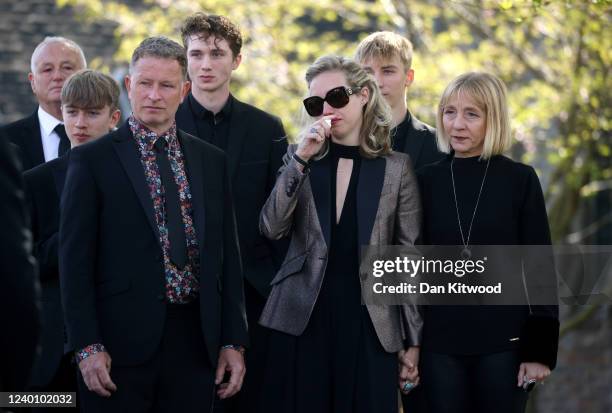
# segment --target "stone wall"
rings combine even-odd
[[[36,102],[31,90],[27,77],[30,67],[30,56],[37,44],[47,36],[57,35],[72,39],[82,47],[89,63],[93,58],[100,58],[102,63],[110,66],[116,49],[114,34],[115,24],[111,22],[86,23],[77,16],[77,11],[70,7],[58,8],[55,0],[2,0],[2,13],[0,13],[0,70],[0,124],[8,123],[32,113],[36,107]]]

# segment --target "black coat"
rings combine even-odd
[[[69,158],[69,154],[40,165],[24,173],[27,203],[30,216],[34,245],[34,252],[39,264],[42,298],[42,313],[41,350],[33,371],[31,384],[38,387],[46,386],[54,376],[60,364],[64,351],[64,326],[60,295],[58,257],[59,217],[59,202],[65,179]]]
[[[80,349],[94,343],[104,344],[116,365],[136,365],[148,360],[158,348],[163,331],[166,313],[164,264],[153,207],[138,149],[127,122],[121,128],[95,141],[73,149],[61,201],[59,264],[63,304],[70,349]],[[185,159],[185,167],[191,190],[195,226],[200,252],[200,313],[202,330],[211,364],[216,366],[220,344],[248,345],[243,296],[241,269],[226,159],[223,153],[214,147],[179,130],[178,137]]]
[[[258,227],[259,214],[274,185],[278,171],[282,163],[282,156],[286,153],[287,143],[284,130],[280,119],[252,106],[233,98],[228,139],[226,151],[235,203],[235,210],[245,278],[260,294],[267,296],[270,289],[270,282],[280,266],[286,251],[286,242],[272,242],[260,235]],[[176,113],[177,126],[184,131],[207,141],[209,137],[199,136],[193,113],[190,107],[189,99],[185,99]]]
[[[0,216],[2,220],[2,229],[0,233],[0,314],[0,325],[2,329],[0,336],[0,391],[25,391],[33,361],[39,332],[39,317],[37,305],[38,298],[37,289],[37,274],[35,261],[31,253],[31,236],[29,230],[29,222],[25,207],[21,169],[13,147],[5,141],[0,140]]]
[[[5,139],[14,144],[19,148],[18,154],[21,159],[23,170],[26,171],[36,166],[45,162],[44,154],[40,131],[40,124],[36,110],[32,115],[14,122],[6,125],[0,128],[0,139]]]
[[[419,120],[409,112],[404,121],[397,126],[394,130],[395,135],[393,139],[393,149],[410,155],[414,170],[417,170],[426,165],[436,162],[444,157],[444,154],[438,151],[436,143],[436,133],[435,129]]]

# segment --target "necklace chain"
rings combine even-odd
[[[455,205],[456,209],[458,223],[461,236],[462,242],[464,246],[464,251],[470,252],[468,248],[472,229],[472,227],[477,210],[483,189],[487,174],[490,162],[490,158],[488,159],[484,175],[482,180],[475,207],[472,216],[468,230],[467,239],[464,236],[460,216],[458,205],[454,175],[453,166],[455,157],[453,157],[451,161],[451,175]]]

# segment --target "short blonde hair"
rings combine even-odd
[[[440,151],[447,153],[451,152],[450,137],[445,132],[443,124],[443,117],[444,109],[450,100],[465,94],[473,99],[478,107],[485,113],[486,126],[483,151],[481,155],[481,159],[488,159],[492,156],[502,154],[509,149],[511,142],[511,131],[508,111],[506,86],[499,78],[492,74],[481,72],[468,72],[457,77],[447,86],[443,93],[438,106],[436,121],[437,131],[436,135],[437,145]]]
[[[402,63],[406,72],[411,68],[413,53],[413,45],[408,39],[396,33],[388,31],[379,31],[369,35],[360,42],[355,53],[355,60],[362,64],[370,58],[386,60],[391,60],[396,54]]]
[[[391,116],[390,108],[383,97],[373,77],[366,72],[360,65],[353,60],[342,56],[328,55],[319,58],[307,69],[305,79],[309,87],[314,78],[323,73],[333,71],[343,73],[350,88],[357,89],[367,88],[369,92],[369,98],[363,110],[363,118],[359,136],[360,140],[360,147],[362,155],[368,158],[373,158],[390,154],[391,150],[390,132]],[[328,150],[327,139],[318,157],[319,158],[325,156]],[[313,118],[306,118],[303,114],[302,119],[310,122]],[[302,109],[304,114],[306,110]]]

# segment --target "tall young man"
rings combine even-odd
[[[278,118],[236,99],[230,92],[231,75],[241,64],[242,35],[236,25],[224,16],[196,13],[185,20],[181,32],[183,43],[187,51],[188,69],[191,85],[191,92],[180,106],[176,116],[179,128],[221,148],[227,155],[235,207],[245,282],[245,296],[251,346],[247,352],[248,370],[244,387],[236,399],[229,402],[226,409],[238,412],[248,411],[250,401],[257,397],[258,377],[262,369],[263,333],[258,324],[258,319],[269,291],[269,284],[279,267],[284,256],[284,243],[271,243],[261,236],[258,229],[259,213],[273,186],[287,146],[283,126]]]
[[[435,139],[435,129],[419,120],[407,109],[407,92],[414,80],[414,71],[412,67],[413,48],[411,42],[404,37],[392,32],[373,32],[358,45],[354,58],[365,67],[375,78],[381,91],[391,108],[393,121],[392,140],[394,150],[406,153],[410,156],[415,170],[427,164],[432,163],[442,158],[442,154],[437,149]]]

